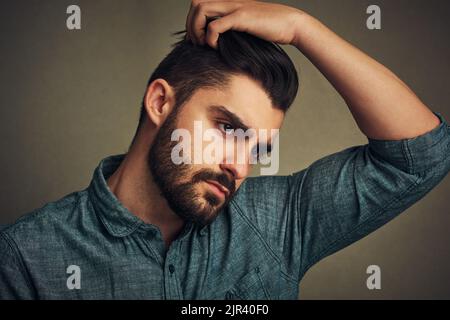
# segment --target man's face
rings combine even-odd
[[[280,110],[274,108],[270,99],[257,82],[245,76],[235,75],[231,77],[230,85],[226,88],[204,88],[196,91],[185,105],[170,115],[158,132],[148,155],[148,163],[153,177],[172,210],[182,218],[203,226],[212,222],[223,207],[227,205],[250,172],[252,165],[249,160],[257,145],[265,144],[270,145],[276,135],[271,135],[273,129],[280,129],[284,118],[284,113]],[[212,142],[204,141],[195,143],[195,135],[199,133],[199,124],[201,124],[202,133],[209,129],[215,129],[217,139],[223,139],[223,146],[227,145],[219,159],[214,159],[214,164],[199,163],[192,161],[188,164],[175,164],[171,156],[173,147],[179,142],[170,140],[172,133],[177,129],[185,129],[191,136],[191,154],[183,155],[188,159],[194,160],[195,154],[202,156],[204,149]],[[234,129],[241,129],[246,131],[246,127],[257,130],[266,129],[269,133],[263,142],[259,136],[255,139],[246,139],[244,148],[238,145],[238,140],[233,137]]]

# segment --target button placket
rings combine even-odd
[[[172,243],[172,244],[168,251],[166,256],[165,267],[165,275],[166,299],[182,299],[181,288],[179,288],[179,281],[177,277],[178,258],[178,254],[179,250],[178,239]]]

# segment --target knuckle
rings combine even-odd
[[[211,22],[208,25],[208,29],[213,32],[215,32],[218,28],[219,24],[218,26],[217,20],[215,20]]]
[[[235,13],[236,18],[240,19],[238,20],[246,19],[247,13],[245,10],[241,9],[239,11],[238,9]]]

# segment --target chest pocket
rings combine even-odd
[[[277,268],[275,267],[270,267],[264,264],[263,264],[254,268],[238,280],[236,284],[226,293],[225,299],[234,300],[285,300],[298,299],[298,282],[286,275]]]
[[[270,294],[261,277],[261,271],[259,267],[256,267],[237,281],[239,282],[231,289],[226,293],[226,299],[237,300],[270,300],[271,298]]]

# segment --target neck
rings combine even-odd
[[[161,235],[167,247],[178,235],[184,225],[183,220],[170,209],[165,198],[161,195],[158,187],[155,183],[153,179],[147,163],[147,155],[148,149],[141,147],[137,144],[132,146],[122,162],[115,172],[107,179],[107,183],[111,191],[121,203],[125,207],[131,212],[146,223],[156,225],[161,232]]]

